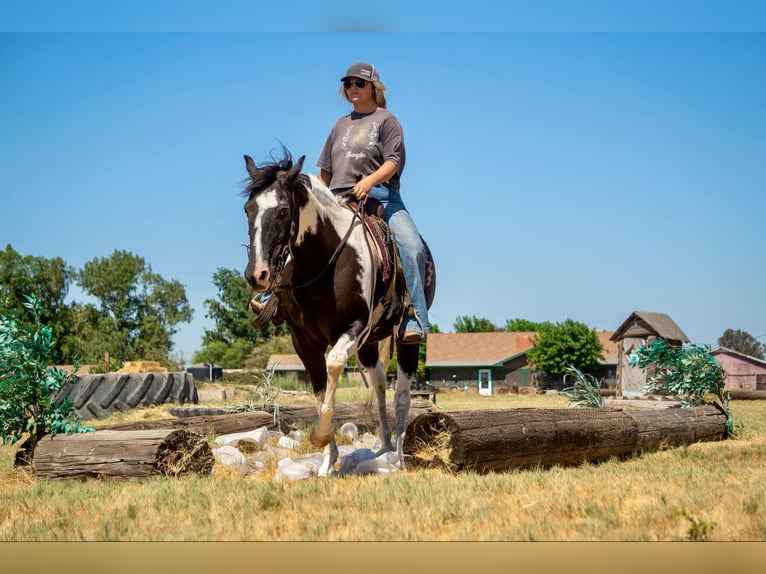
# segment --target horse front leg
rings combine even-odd
[[[324,459],[319,471],[319,476],[326,476],[332,474],[338,454],[334,436],[333,416],[336,402],[335,396],[338,382],[347,363],[350,354],[355,350],[356,338],[348,334],[343,334],[329,352],[326,359],[327,379],[325,392],[316,394],[318,419],[314,425],[310,434],[310,440],[313,445],[320,447],[325,447],[324,454]]]

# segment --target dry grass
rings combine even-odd
[[[211,476],[160,477],[141,482],[108,480],[43,482],[22,470],[12,468],[14,447],[0,447],[0,540],[418,540],[716,540],[766,540],[766,482],[762,479],[766,460],[766,403],[757,401],[732,402],[735,418],[745,425],[738,439],[634,455],[628,459],[574,467],[516,471],[483,475],[429,469],[389,475],[308,480],[282,483],[272,480],[273,472],[248,479],[216,466]],[[486,397],[439,394],[437,403],[445,410],[476,408],[552,407],[567,405],[561,397]],[[155,408],[150,416],[165,416],[162,408]],[[145,417],[145,411],[130,416]]]

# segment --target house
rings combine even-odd
[[[724,390],[731,390],[766,391],[766,361],[740,353],[721,346],[710,349],[709,353],[717,360],[726,374]]]
[[[645,369],[628,364],[631,353],[641,346],[646,345],[659,338],[666,339],[671,345],[681,346],[690,340],[676,323],[666,314],[662,313],[634,311],[611,336],[611,341],[616,341],[618,345],[617,382],[617,395],[625,397],[642,395],[646,382],[655,374],[652,366]]]
[[[436,387],[466,388],[478,386],[480,394],[492,395],[494,386],[523,387],[533,385],[532,372],[527,366],[526,352],[533,347],[532,339],[536,333],[530,332],[487,332],[485,333],[429,333],[426,346],[426,369],[430,371],[429,382]]]
[[[310,379],[303,363],[297,354],[272,354],[267,363],[266,370],[273,370],[275,374],[293,378],[306,384],[310,384]]]
[[[296,354],[272,354],[268,360],[266,368],[268,370],[273,369],[275,374],[287,377],[292,378],[308,386],[311,385],[310,378],[300,357]],[[357,367],[347,365],[344,370],[345,377],[350,381],[357,381],[361,383],[362,379]]]
[[[493,332],[489,333],[429,333],[426,349],[426,367],[430,373],[429,380],[435,387],[452,387],[461,388],[478,386],[481,394],[492,394],[496,386],[517,391],[526,387],[537,387],[543,384],[538,375],[527,363],[527,352],[534,347],[535,332]],[[615,386],[618,351],[617,344],[611,340],[612,331],[595,331],[603,348],[602,357],[594,375],[606,388]]]

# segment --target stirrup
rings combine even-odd
[[[279,302],[276,294],[272,293],[264,304],[254,299],[249,300],[248,306],[252,312],[256,314],[255,319],[250,323],[254,328],[259,329],[267,325],[276,312]]]

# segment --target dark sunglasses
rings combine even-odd
[[[367,83],[367,81],[363,79],[357,79],[347,79],[343,81],[343,85],[345,89],[349,89],[353,84],[358,88],[364,88]]]

